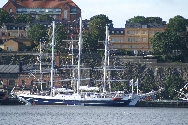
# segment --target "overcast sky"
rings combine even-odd
[[[188,19],[188,0],[72,0],[81,8],[82,12],[82,18],[85,19],[89,19],[93,16],[100,14],[105,14],[109,19],[113,20],[114,27],[117,28],[124,28],[125,26],[126,20],[127,20],[134,17],[135,16],[154,17],[161,17],[163,20],[168,22],[170,18],[172,18],[175,16],[180,15],[187,19]],[[0,0],[0,3],[1,7],[9,0]]]

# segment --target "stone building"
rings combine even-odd
[[[72,21],[80,17],[81,15],[81,9],[71,0],[8,0],[8,1],[3,7],[3,9],[7,11],[7,12],[15,17],[16,17],[20,14],[31,14],[33,17],[38,18],[39,15],[44,14],[48,15],[56,20],[67,20]]]
[[[162,32],[164,31],[166,27],[166,23],[156,24],[158,23],[149,23],[145,24],[137,23],[131,23],[127,21],[125,25],[125,28],[112,28],[110,31],[110,36],[111,42],[113,45],[115,49],[120,49],[133,50],[150,51],[152,47],[150,44],[150,38],[154,36],[157,32]]]

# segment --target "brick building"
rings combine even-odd
[[[80,17],[81,15],[81,9],[71,0],[8,0],[8,1],[3,7],[3,9],[7,11],[7,12],[15,17],[20,14],[31,14],[33,17],[38,18],[39,15],[44,14],[48,15],[56,20],[67,20],[72,21]]]

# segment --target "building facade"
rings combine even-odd
[[[8,1],[3,7],[3,9],[7,11],[7,12],[15,17],[16,17],[20,14],[29,14],[36,18],[38,18],[38,16],[43,14],[48,15],[56,20],[67,20],[72,21],[80,17],[81,15],[81,9],[71,0],[8,0]]]
[[[161,24],[153,23],[144,24],[138,23],[132,23],[126,22],[124,30],[123,28],[115,28],[111,29],[110,34],[110,38],[115,49],[120,49],[133,50],[150,51],[152,47],[150,43],[150,38],[151,38],[158,32],[162,32],[165,30],[166,24],[166,23]]]

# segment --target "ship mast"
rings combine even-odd
[[[79,41],[78,43],[79,47],[78,60],[78,75],[77,88],[77,93],[79,93],[80,81],[80,64],[81,56],[80,58],[81,54],[82,40],[82,19],[80,16],[80,28]]]
[[[53,80],[54,82],[53,78],[54,66],[54,43],[55,35],[54,37],[55,33],[55,21],[51,21],[53,22],[53,26],[52,37],[52,54],[51,67],[51,91],[50,95],[53,96],[53,91],[52,93],[53,89]]]
[[[103,67],[104,75],[103,81],[104,79],[103,83],[104,81],[103,92],[106,92],[106,67],[107,57],[107,53],[108,49],[107,51],[108,37],[108,26],[106,26],[106,33],[105,46],[105,52],[104,65]]]

